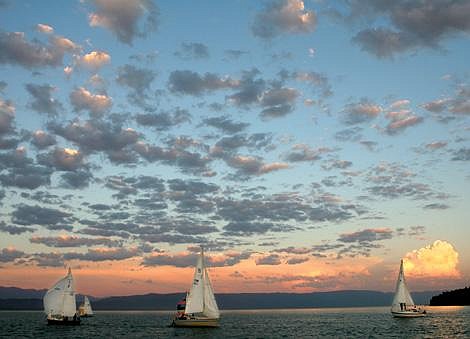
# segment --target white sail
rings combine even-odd
[[[75,298],[74,283],[72,274],[70,268],[67,276],[58,281],[51,289],[49,289],[43,299],[45,313],[49,315],[59,315],[69,317],[73,317],[76,312],[76,303]]]
[[[209,277],[207,270],[208,269],[204,269],[205,273],[204,284],[204,307],[203,314],[208,317],[211,318],[219,318],[220,314],[215,298]]]
[[[400,270],[397,281],[396,287],[395,294],[392,305],[392,312],[399,312],[404,310],[402,306],[407,307],[414,306],[414,302],[410,294],[406,284],[403,267],[403,260],[401,260]]]
[[[201,314],[206,317],[211,318],[218,319],[220,314],[214,295],[213,291],[207,270],[205,267],[203,250],[201,250],[201,254],[198,258],[192,286],[187,296],[185,311],[186,314]]]
[[[93,313],[89,299],[85,295],[84,299],[84,303],[83,305],[84,309],[84,313],[87,315],[93,315]]]
[[[187,297],[185,311],[186,314],[201,313],[204,309],[204,281],[203,283],[204,275],[204,268],[203,255],[201,251],[201,254],[198,258],[196,266],[192,285]]]

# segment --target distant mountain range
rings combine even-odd
[[[384,292],[361,290],[302,293],[235,293],[215,294],[220,309],[261,309],[294,308],[335,307],[351,307],[384,306],[392,305],[393,292]],[[92,307],[96,310],[173,310],[177,302],[184,297],[185,293],[161,294],[153,294],[105,297],[100,299],[89,296],[92,301]],[[47,290],[27,290],[14,287],[0,287],[0,309],[19,310],[43,310],[42,298]],[[412,292],[413,298],[417,304],[427,305],[432,297],[440,293],[441,291]],[[77,305],[83,298],[80,294],[77,298]]]

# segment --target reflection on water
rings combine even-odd
[[[371,337],[375,338],[392,337],[430,338],[443,337],[461,338],[470,337],[470,307],[427,307],[428,315],[422,318],[406,319],[393,318],[388,307],[372,307],[366,308],[283,309],[279,310],[232,310],[222,311],[221,327],[216,329],[190,329],[169,327],[173,311],[97,311],[96,317],[83,319],[81,326],[75,327],[46,326],[45,315],[41,312],[0,312],[0,337],[59,338],[120,338],[176,337],[183,338],[189,337],[208,338],[294,338],[329,337],[358,338]]]

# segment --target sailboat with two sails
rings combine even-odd
[[[419,306],[415,305],[410,293],[406,284],[403,265],[403,260],[401,260],[400,269],[397,281],[395,293],[391,309],[391,312],[394,317],[407,318],[422,317],[426,315],[426,310]]]
[[[80,325],[80,318],[77,314],[76,307],[76,297],[72,273],[69,267],[68,273],[65,277],[56,282],[46,293],[43,299],[44,311],[47,315],[47,323],[53,325]]]
[[[197,260],[192,286],[186,297],[184,312],[178,312],[173,321],[172,325],[176,327],[218,327],[219,323],[220,313],[215,298],[207,270],[205,266],[203,249],[201,247],[201,252]]]

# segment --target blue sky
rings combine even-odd
[[[175,285],[170,279],[176,275],[189,276],[198,244],[206,245],[216,287],[225,291],[299,291],[359,288],[391,290],[400,258],[405,257],[414,289],[460,287],[470,274],[468,240],[469,140],[470,89],[468,78],[470,4],[466,1],[314,1],[286,0],[258,2],[243,1],[155,2],[149,0],[13,2],[0,0],[0,269],[9,275],[0,284],[42,288],[66,266],[72,266],[82,278],[82,289],[94,294],[184,290],[184,281]],[[92,291],[91,284],[104,265],[124,282],[108,286],[109,290]],[[24,283],[25,274],[36,274],[35,282]]]

